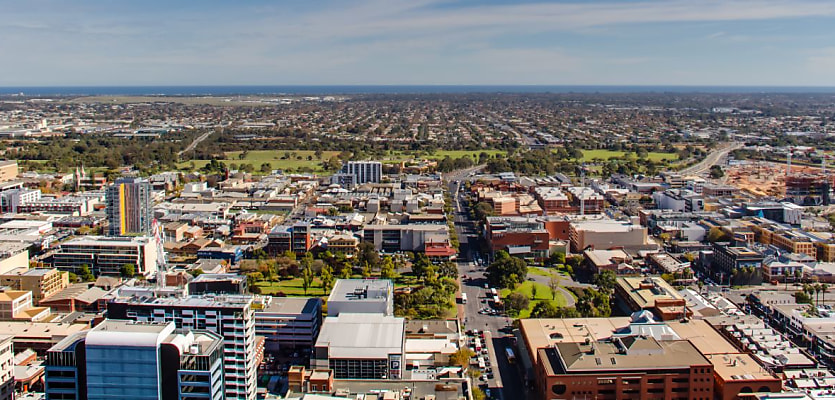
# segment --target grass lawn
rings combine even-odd
[[[258,174],[263,163],[269,163],[272,169],[290,170],[297,171],[301,168],[310,168],[313,172],[320,173],[324,172],[321,163],[341,153],[337,151],[323,151],[322,158],[317,160],[314,150],[254,150],[248,152],[243,160],[239,159],[241,151],[226,152],[226,159],[219,160],[227,165],[234,163],[239,165],[248,164],[252,165]],[[439,160],[449,156],[453,158],[458,158],[468,155],[475,161],[482,151],[491,155],[506,154],[500,150],[480,150],[476,151],[456,150],[440,150],[430,155],[422,152],[392,152],[379,160],[388,164],[413,159],[417,154],[422,158]],[[194,160],[179,163],[178,167],[184,169],[189,167],[193,161],[196,170],[203,167],[210,161],[206,160]],[[308,157],[313,157],[309,161]]]
[[[315,277],[306,295],[303,289],[301,277],[292,279],[271,282],[263,281],[254,284],[261,289],[261,293],[270,295],[282,292],[288,296],[318,296],[322,297],[327,296],[321,286],[321,280]]]
[[[562,293],[563,292],[558,292],[554,300],[551,299],[550,289],[545,285],[531,281],[527,281],[512,290],[508,289],[504,289],[500,291],[501,298],[507,297],[510,293],[515,292],[520,293],[532,299],[531,300],[528,308],[519,312],[518,318],[529,318],[532,310],[537,303],[544,301],[548,301],[552,302],[558,307],[564,307],[567,305],[567,301]],[[536,286],[537,294],[536,298],[532,298],[532,289]]]
[[[487,153],[491,156],[500,155],[505,155],[507,152],[500,150],[480,150],[476,151],[460,150],[440,150],[431,155],[424,155],[425,158],[434,159],[442,159],[448,156],[454,159],[456,158],[460,158],[464,156],[469,156],[475,161],[477,161],[479,154],[483,152]]]
[[[610,158],[621,158],[627,153],[623,151],[616,151],[601,149],[596,149],[594,150],[581,150],[583,154],[583,161],[590,161],[595,158],[599,158],[607,161]],[[670,161],[674,161],[678,159],[678,154],[674,153],[649,152],[647,158],[655,162],[658,162],[663,160]]]
[[[393,151],[381,161],[385,161],[396,162],[417,158],[423,159],[440,160],[448,156],[453,159],[469,156],[473,161],[477,161],[479,154],[485,152],[491,156],[500,155],[505,155],[506,151],[498,150],[487,149],[483,150],[477,150],[473,151],[469,150],[438,150],[431,154],[425,152],[415,151]]]
[[[550,277],[550,276],[554,275],[555,270],[543,267],[528,267],[528,273],[533,275],[544,276]]]
[[[309,168],[316,172],[324,172],[321,164],[339,153],[338,151],[323,151],[321,160],[315,157],[315,151],[305,150],[255,150],[248,152],[243,160],[238,158],[242,152],[238,151],[226,153],[226,159],[220,160],[227,165],[234,163],[239,165],[248,164],[252,165],[257,173],[263,163],[269,163],[272,169],[291,170],[297,170],[300,168]],[[191,161],[187,161],[177,164],[181,168],[187,168],[193,162],[197,169],[201,168],[210,162],[207,160],[195,160]],[[309,161],[308,157],[313,157]]]

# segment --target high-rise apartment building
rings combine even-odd
[[[151,233],[153,217],[151,195],[152,189],[150,184],[147,180],[139,178],[120,178],[107,188],[106,195],[106,209],[109,226],[108,234],[112,236],[119,236],[131,234],[142,234],[147,235]]]
[[[189,331],[177,330],[174,322],[160,323],[140,323],[122,320],[106,320],[91,330],[77,333],[62,340],[47,352],[45,368],[45,392],[48,399],[134,399],[221,400],[224,394],[222,337],[217,334],[204,331]]]
[[[341,174],[345,174],[352,175],[356,178],[354,183],[358,184],[369,183],[380,183],[382,176],[382,163],[378,161],[350,161],[345,163],[340,171]]]
[[[235,295],[206,295],[181,298],[121,298],[108,303],[108,318],[127,319],[142,322],[174,322],[179,329],[206,330],[217,333],[223,337],[223,350],[225,389],[226,399],[253,400],[256,396],[256,374],[259,361],[256,348],[254,314],[251,296]]]

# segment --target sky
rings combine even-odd
[[[43,0],[0,0],[0,86],[227,85],[626,85],[835,86],[835,0],[609,0],[605,1],[407,0],[141,0],[97,0],[75,1]]]

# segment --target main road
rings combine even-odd
[[[178,157],[179,156],[190,151],[194,150],[198,144],[206,139],[211,135],[217,131],[214,130],[210,130],[196,138],[183,150],[179,152],[178,153]]]
[[[509,362],[505,348],[510,347],[517,351],[510,337],[512,320],[501,313],[494,315],[482,312],[486,309],[495,309],[494,305],[487,295],[489,291],[484,266],[475,262],[486,259],[480,254],[480,239],[478,235],[476,222],[469,219],[469,214],[461,202],[459,191],[460,181],[477,172],[482,167],[476,167],[447,176],[449,190],[452,196],[454,213],[453,217],[454,227],[459,239],[460,245],[457,263],[461,283],[460,291],[467,295],[468,303],[459,305],[459,318],[463,323],[467,331],[476,330],[485,332],[484,338],[487,351],[487,355],[479,354],[490,361],[491,378],[486,381],[492,398],[507,400],[516,399],[532,398],[532,393],[527,390],[523,383],[522,374],[518,364]]]
[[[733,142],[720,149],[715,150],[707,155],[703,160],[692,166],[685,168],[679,172],[683,175],[698,175],[707,172],[714,165],[716,165],[732,151],[743,147],[742,143]]]

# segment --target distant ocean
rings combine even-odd
[[[335,86],[108,86],[0,87],[0,95],[23,94],[27,96],[67,96],[90,95],[169,96],[216,96],[239,95],[329,95],[352,94],[425,94],[442,93],[453,94],[476,93],[658,93],[717,93],[721,94],[742,93],[835,93],[835,87],[799,87],[712,86],[572,86],[522,85],[518,86],[462,85],[390,85],[348,85],[340,86]]]

